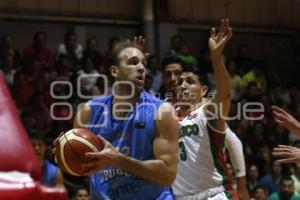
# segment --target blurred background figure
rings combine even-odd
[[[45,158],[46,155],[47,145],[45,141],[44,135],[35,133],[30,134],[30,138],[34,151],[41,166],[42,171],[43,175],[42,176],[42,183],[49,186],[55,186],[64,187],[64,181],[62,173],[60,169],[55,165]]]

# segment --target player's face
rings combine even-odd
[[[178,80],[182,72],[182,66],[178,63],[173,63],[166,66],[165,69],[163,76],[163,82],[164,86],[167,91],[168,92],[172,92],[170,93],[176,94],[178,91]]]
[[[200,103],[202,100],[202,96],[204,96],[205,95],[207,91],[207,87],[206,86],[201,84],[197,75],[191,72],[184,72],[180,77],[178,83],[180,87],[180,95],[177,96],[184,101],[191,102],[189,103],[195,104]]]
[[[139,90],[139,91],[143,89],[145,78],[145,71],[146,59],[144,55],[140,50],[136,48],[130,47],[131,48],[127,48],[122,51],[121,52],[119,56],[119,67],[116,68],[116,72],[117,71],[115,76],[117,81],[127,81],[132,83],[135,87],[135,89]]]
[[[289,196],[293,194],[294,190],[294,188],[293,181],[291,180],[284,180],[281,185],[280,187],[280,191],[283,196],[287,197],[287,200]]]
[[[266,200],[267,198],[267,196],[264,190],[262,189],[257,189],[254,194],[255,199],[258,200]]]
[[[90,200],[90,198],[88,192],[88,191],[82,189],[78,190],[78,191],[74,199],[75,200]]]
[[[44,157],[46,149],[46,145],[44,143],[41,139],[31,139],[31,142],[34,149],[34,151],[39,160],[42,160]]]

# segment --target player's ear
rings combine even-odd
[[[208,88],[205,84],[203,87],[202,85],[201,92],[201,96],[204,97],[205,97],[208,91]]]
[[[117,66],[116,65],[112,65],[110,68],[111,75],[115,78],[116,78],[119,70]]]

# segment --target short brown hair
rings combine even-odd
[[[112,65],[114,65],[118,66],[120,59],[119,61],[119,56],[122,51],[127,48],[131,48],[131,47],[139,49],[141,51],[142,51],[142,47],[136,43],[131,41],[121,41],[123,42],[119,42],[114,45],[112,52]]]

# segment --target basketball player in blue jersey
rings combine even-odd
[[[105,199],[137,200],[174,199],[169,188],[173,182],[176,176],[177,168],[179,124],[174,114],[174,110],[172,106],[154,97],[143,91],[145,76],[145,56],[135,43],[127,41],[116,44],[113,51],[113,64],[111,67],[111,74],[115,80],[114,94],[90,100],[78,113],[74,123],[75,127],[87,128],[91,131],[100,136],[105,144],[104,148],[101,152],[95,153],[87,153],[87,157],[94,159],[93,161],[82,164],[91,169],[87,175],[90,175],[90,184],[91,196],[92,200]]]

